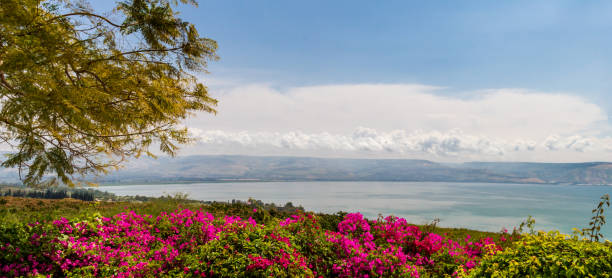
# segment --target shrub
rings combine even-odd
[[[243,277],[313,277],[314,275],[311,269],[307,267],[307,262],[305,257],[297,251],[296,246],[291,244],[290,234],[281,229],[275,229],[270,226],[266,226],[241,222],[235,222],[223,228],[223,232],[219,234],[219,238],[202,245],[196,247],[194,251],[187,253],[183,252],[177,259],[183,266],[182,270],[186,276]]]
[[[549,233],[539,232],[535,234],[525,234],[510,247],[493,255],[485,256],[478,267],[472,270],[469,277],[600,277],[612,277],[612,247],[609,242],[605,244],[567,236],[554,231]]]
[[[306,213],[299,213],[282,220],[263,215],[258,215],[269,220],[264,224],[258,224],[254,218],[243,219],[238,216],[216,216],[200,210],[180,209],[170,213],[162,212],[157,216],[139,214],[129,210],[107,218],[97,214],[70,219],[62,218],[52,221],[32,224],[0,223],[0,277],[47,275],[56,277],[131,277],[169,276],[174,277],[404,277],[449,276],[468,271],[476,265],[484,253],[502,249],[489,239],[454,241],[434,233],[424,232],[419,227],[408,224],[405,219],[392,217],[371,221],[356,213],[346,214],[333,231],[322,229],[319,219],[324,219],[326,227],[335,220]],[[251,209],[256,217],[261,210]]]

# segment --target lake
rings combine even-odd
[[[566,233],[571,233],[573,227],[583,228],[589,223],[592,210],[603,194],[612,192],[612,187],[602,186],[474,183],[422,182],[225,182],[219,183],[167,184],[128,185],[100,186],[100,190],[111,192],[120,195],[158,196],[180,192],[188,194],[191,199],[214,201],[246,200],[251,197],[268,203],[272,202],[281,205],[291,201],[294,205],[301,205],[308,211],[332,213],[338,211],[359,212],[374,220],[379,214],[403,217],[412,223],[423,224],[436,218],[440,219],[440,226],[449,227],[461,227],[491,231],[500,231],[503,227],[509,230],[518,225],[530,215],[536,219],[536,228],[546,230],[556,229]],[[602,228],[602,233],[608,238],[612,237],[612,225],[608,224]],[[611,212],[606,211],[607,218],[612,218]]]

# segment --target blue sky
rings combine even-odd
[[[365,157],[421,158],[442,161],[486,160],[499,161],[575,161],[610,160],[612,153],[612,96],[612,1],[312,1],[199,1],[199,7],[183,6],[179,9],[183,18],[195,24],[200,34],[218,41],[220,60],[209,64],[209,73],[201,78],[220,102],[218,115],[199,114],[185,123],[201,140],[197,145],[188,147],[185,153]],[[96,1],[93,7],[108,8],[110,3]]]
[[[221,60],[211,65],[211,71],[219,75],[236,75],[244,79],[287,86],[365,82],[370,83],[419,83],[450,87],[446,94],[475,89],[498,88],[526,88],[544,91],[559,91],[579,94],[612,108],[612,98],[606,97],[612,90],[612,2],[608,1],[201,1],[199,8],[183,10],[183,16],[197,24],[202,33],[218,41]]]

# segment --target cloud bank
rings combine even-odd
[[[612,145],[612,138],[588,138],[577,136],[563,137],[551,136],[540,142],[520,139],[510,140],[465,134],[459,130],[452,130],[446,133],[438,132],[427,132],[415,131],[410,133],[402,130],[396,130],[388,132],[380,132],[369,128],[359,127],[352,133],[347,135],[324,133],[307,133],[296,131],[283,133],[275,132],[228,132],[220,130],[202,131],[198,129],[192,129],[192,133],[198,138],[200,144],[209,145],[215,145],[238,146],[248,148],[272,148],[290,150],[357,152],[373,154],[412,155],[421,155],[426,154],[438,158],[459,158],[466,156],[480,155],[484,157],[501,159],[511,153],[545,151],[549,152],[554,151],[576,152],[599,151],[609,152]]]
[[[249,85],[219,90],[216,96],[220,100],[218,116],[203,114],[189,120],[186,124],[194,135],[200,139],[197,145],[188,148],[189,152],[270,155],[290,155],[421,158],[439,160],[489,160],[562,161],[606,160],[612,145],[612,138],[605,136],[611,130],[604,109],[575,95],[545,93],[513,89],[488,90],[464,93],[462,98],[443,95],[442,88],[415,84],[358,84],[352,85],[315,86],[279,89],[266,85]]]

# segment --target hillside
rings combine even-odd
[[[219,156],[198,155],[172,158],[162,157],[157,159],[145,158],[131,161],[123,168],[106,176],[98,177],[96,181],[104,183],[140,183],[242,180],[273,181],[418,181],[528,183],[607,185],[612,183],[612,163],[604,162],[572,163],[483,162],[449,163],[440,163],[424,160],[396,159],[344,159],[297,157]],[[14,169],[0,168],[0,181],[12,183],[19,181],[18,171]]]
[[[424,160],[394,159],[341,159],[294,157],[217,156],[187,156],[175,158],[164,157],[157,159],[146,158],[130,162],[124,169],[101,178],[99,182],[112,183],[129,183],[152,182],[245,180],[288,181],[428,181],[524,183],[579,184],[612,184],[612,163],[601,162],[581,163],[535,163],[473,162],[453,164],[435,162]]]

